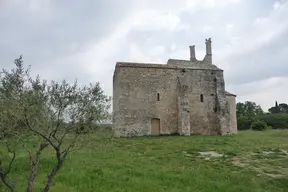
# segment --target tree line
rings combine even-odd
[[[268,112],[264,112],[260,105],[257,105],[255,102],[251,101],[246,101],[244,102],[239,102],[236,104],[236,108],[237,122],[238,130],[242,130],[253,129],[262,130],[267,128],[276,129],[288,129],[288,105],[285,103],[279,103],[276,101],[274,106],[271,106],[268,110]]]

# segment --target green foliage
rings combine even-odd
[[[241,116],[237,118],[237,129],[240,130],[246,130],[250,129],[251,124],[254,122],[254,118],[250,118],[246,116]]]
[[[263,115],[264,113],[264,112],[261,107],[262,106],[258,105],[254,102],[250,101],[247,101],[243,103],[239,102],[236,105],[236,109],[237,117],[243,116],[250,117],[250,118],[254,117],[258,115]]]
[[[255,121],[259,120],[265,122],[270,129],[288,129],[288,114],[286,113],[281,113],[279,114],[267,114],[258,116],[251,118],[244,116],[239,117],[237,118],[237,122],[238,130],[245,130],[250,129],[252,123]]]
[[[52,180],[62,166],[67,156],[71,151],[79,149],[83,147],[84,138],[84,134],[92,131],[93,126],[98,123],[109,118],[109,111],[111,98],[106,96],[100,86],[99,82],[94,84],[90,83],[89,86],[79,87],[76,81],[71,84],[64,80],[61,82],[52,81],[49,83],[45,80],[41,80],[39,75],[35,78],[30,77],[30,66],[26,70],[21,56],[14,61],[16,67],[10,71],[3,69],[0,79],[0,145],[5,141],[12,141],[18,143],[26,150],[29,155],[30,163],[30,172],[27,187],[27,192],[32,190],[37,171],[39,161],[42,151],[48,147],[52,147],[55,151],[56,165],[50,170],[45,187],[42,192],[48,191],[52,183]],[[32,149],[26,147],[27,143],[22,139],[32,134],[37,138],[36,149]],[[7,167],[0,166],[0,173],[3,173]],[[15,149],[10,149],[9,153],[14,153]],[[6,178],[1,177],[3,183]]]
[[[263,121],[257,120],[253,122],[250,127],[251,130],[262,131],[268,128],[267,124]]]
[[[281,114],[282,113],[288,113],[288,105],[285,103],[280,103],[279,106]]]
[[[280,113],[280,108],[275,106],[270,108],[269,107],[268,111],[273,114],[278,113]]]
[[[240,102],[236,104],[237,116],[237,124],[238,130],[246,130],[251,128],[251,124],[255,121],[259,120],[265,122],[270,129],[288,129],[288,105],[284,103],[282,103],[278,104],[276,100],[275,106],[270,108],[268,113],[264,113],[260,106],[255,103],[256,102],[247,101],[243,103]]]
[[[276,100],[275,106],[272,107],[268,109],[269,112],[273,114],[278,113],[288,113],[288,105],[285,103],[280,103],[279,106]]]
[[[272,127],[274,129],[288,129],[288,113],[281,113],[277,114],[269,114],[261,116],[259,116],[256,118],[262,121],[266,122],[267,125]]]

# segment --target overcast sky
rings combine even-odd
[[[189,59],[189,45],[196,44],[196,57],[201,60],[204,56],[205,38],[212,37],[213,63],[224,70],[224,75],[226,82],[226,90],[237,95],[237,101],[251,100],[259,104],[266,110],[276,102],[288,102],[288,0],[167,0],[49,0],[0,0],[0,67],[9,68],[13,66],[14,59],[23,54],[25,64],[32,65],[32,73],[41,75],[45,79],[56,80],[67,79],[71,81],[77,78],[81,84],[99,81],[107,94],[112,95],[112,80],[114,68],[117,61],[128,61],[166,63],[169,58],[184,59]]]

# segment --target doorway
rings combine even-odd
[[[158,118],[152,118],[151,123],[151,135],[159,135],[160,133],[160,119]]]

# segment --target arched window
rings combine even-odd
[[[160,95],[161,94],[157,93],[157,101],[160,101]]]
[[[200,101],[203,102],[204,100],[203,94],[201,94],[200,97]]]

